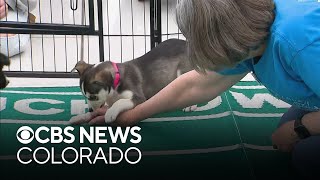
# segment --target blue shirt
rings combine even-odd
[[[307,110],[316,111],[320,111],[320,2],[317,0],[274,0],[275,4],[275,20],[272,25],[270,31],[270,35],[268,36],[266,49],[258,63],[254,64],[253,59],[244,60],[234,68],[218,72],[225,75],[240,74],[246,72],[252,71],[260,82],[276,97],[296,107]]]

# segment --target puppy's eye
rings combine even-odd
[[[99,100],[98,96],[92,95],[90,95],[88,99],[88,100],[92,101],[96,101]]]
[[[104,83],[98,81],[94,81],[93,84],[100,86],[104,86]]]

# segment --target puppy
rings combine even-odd
[[[186,41],[175,39],[171,39],[161,43],[149,52],[142,56],[133,60],[122,63],[105,62],[96,64],[94,65],[88,64],[83,61],[78,62],[74,68],[78,73],[80,77],[80,87],[83,94],[88,100],[89,111],[95,110],[107,104],[109,108],[105,115],[105,122],[110,123],[114,121],[121,112],[131,109],[150,98],[166,86],[176,78],[182,74],[187,72],[193,69],[186,56]],[[90,118],[90,113],[74,117],[69,120],[73,124],[78,124],[77,122],[86,121],[85,119]],[[197,106],[193,106],[188,110],[194,110]]]
[[[6,87],[9,83],[9,81],[3,72],[3,68],[4,66],[8,66],[10,65],[10,61],[8,57],[0,53],[0,89],[2,89]]]

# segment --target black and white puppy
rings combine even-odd
[[[2,89],[6,87],[9,83],[9,81],[5,75],[3,71],[3,67],[5,66],[9,66],[10,65],[10,61],[8,57],[0,53],[0,89]]]
[[[109,108],[105,115],[105,122],[110,123],[114,121],[121,112],[131,109],[150,98],[166,86],[180,75],[193,69],[186,56],[186,41],[175,39],[171,39],[161,43],[149,52],[142,56],[133,60],[122,63],[105,62],[93,65],[81,61],[77,63],[74,69],[78,71],[80,78],[80,87],[83,94],[87,99],[90,111],[101,107],[107,105]],[[76,124],[90,117],[90,113],[77,116],[71,118],[70,122]],[[192,110],[197,107],[194,106],[188,110]]]

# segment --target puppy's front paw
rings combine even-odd
[[[121,99],[117,101],[109,108],[105,115],[105,121],[107,124],[110,123],[114,122],[119,114],[124,111],[131,109],[134,107],[134,104],[131,99]]]
[[[114,122],[119,114],[120,112],[115,108],[111,108],[106,112],[105,117],[105,121],[107,124],[110,123]]]
[[[197,109],[197,105],[194,105],[187,107],[182,110],[185,112],[192,112],[196,110]]]
[[[91,113],[87,112],[89,113],[83,114],[79,114],[81,115],[74,116],[70,119],[68,123],[71,124],[82,124],[86,123],[90,120],[91,116]]]

